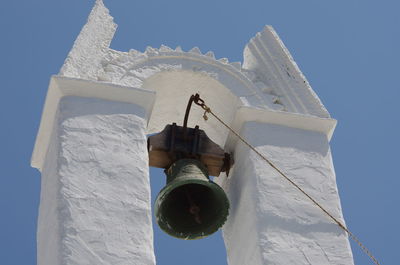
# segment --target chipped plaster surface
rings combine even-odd
[[[108,54],[110,44],[114,35],[117,25],[113,22],[113,18],[109,15],[109,11],[103,4],[102,0],[96,0],[96,3],[89,16],[87,24],[83,28],[77,38],[60,71],[60,75],[71,77],[94,80],[97,76],[97,72],[102,58]]]
[[[151,215],[149,173],[147,157],[147,144],[145,132],[146,122],[143,109],[136,105],[90,98],[74,97],[65,97],[61,100],[57,118],[56,129],[53,134],[51,147],[42,174],[42,189],[38,229],[38,265],[105,264],[155,264]]]
[[[231,209],[230,216],[223,229],[224,238],[227,250],[229,265],[291,264],[304,265],[324,264],[337,265],[353,265],[352,253],[346,233],[342,230],[325,214],[246,146],[239,142],[235,150],[235,166],[229,178],[219,178],[220,183],[226,191],[231,202]],[[289,177],[326,208],[332,214],[344,223],[336,184],[336,180],[327,139],[324,134],[283,126],[253,122],[247,122],[243,127],[241,134],[262,153],[266,156]]]
[[[243,68],[255,74],[253,80],[256,84],[260,84],[263,90],[270,93],[276,97],[275,102],[284,105],[286,111],[297,113],[301,113],[326,118],[330,117],[328,112],[319,99],[298,67],[296,63],[277,34],[271,26],[267,26],[248,42],[244,50],[244,59]]]

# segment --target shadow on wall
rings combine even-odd
[[[93,98],[89,98],[73,96],[64,96],[60,101],[60,111],[63,119],[73,118],[78,116],[91,115],[108,115],[119,114],[133,114],[145,117],[145,110],[137,105],[128,103],[118,102],[107,100]],[[82,106],[86,106],[83,110]]]
[[[329,150],[329,143],[325,134],[296,128],[289,128],[284,126],[271,124],[262,124],[255,122],[246,122],[243,127],[244,129],[241,134],[246,135],[249,142],[256,147],[259,146],[268,145],[272,146],[294,148],[306,152],[313,152],[318,153],[325,157]]]

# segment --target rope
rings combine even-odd
[[[198,105],[205,111],[203,115],[204,120],[208,120],[207,113],[210,114],[222,124],[239,139],[252,150],[261,158],[266,162],[274,169],[285,179],[296,188],[326,214],[335,223],[343,230],[347,232],[348,236],[358,244],[365,254],[367,254],[376,265],[381,265],[378,261],[373,255],[357,237],[341,222],[336,218],[297,184],[287,176],[276,166],[266,157],[261,153],[253,146],[233,129],[216,115],[212,111],[205,103],[200,97],[197,93],[194,98],[194,102]]]

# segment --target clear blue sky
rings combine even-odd
[[[399,264],[399,195],[400,175],[399,171],[400,127],[399,109],[400,91],[399,79],[400,75],[400,2],[396,0],[342,0],[332,1],[310,0],[300,1],[278,0],[249,0],[245,1],[225,0],[212,1],[170,0],[116,1],[104,0],[119,27],[111,48],[119,50],[137,49],[143,51],[147,45],[157,47],[163,44],[173,47],[181,45],[185,51],[197,45],[204,52],[211,50],[219,57],[226,57],[233,61],[241,61],[243,48],[248,40],[266,24],[274,26],[314,89],[338,124],[331,143],[339,190],[347,224],[385,265]],[[0,182],[0,263],[4,265],[36,265],[36,227],[40,188],[40,173],[30,166],[30,159],[50,76],[57,73],[81,28],[85,23],[94,1],[70,0],[16,0],[2,2],[0,10],[1,95],[0,100]],[[226,264],[223,243],[219,234],[209,239],[192,242],[181,241],[167,237],[156,230],[155,243],[159,265],[200,264],[217,265]],[[353,243],[353,251],[357,265],[372,264]],[[152,174],[154,196],[165,180],[158,174]]]

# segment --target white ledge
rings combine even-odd
[[[40,170],[41,170],[44,162],[45,156],[47,152],[51,135],[56,121],[56,117],[59,103],[62,98],[66,96],[72,96],[96,98],[107,100],[134,104],[143,108],[145,112],[145,117],[148,121],[152,111],[155,99],[155,92],[153,91],[101,82],[72,78],[56,75],[51,78],[43,110],[40,124],[31,160],[31,166]]]
[[[337,123],[336,119],[318,117],[309,115],[294,113],[279,111],[274,111],[245,106],[238,107],[238,109],[234,120],[231,127],[237,132],[239,132],[245,122],[253,122],[274,124],[300,129],[318,132],[326,135],[328,141],[330,141]],[[226,143],[227,149],[232,151],[237,141],[237,137],[230,133]]]

